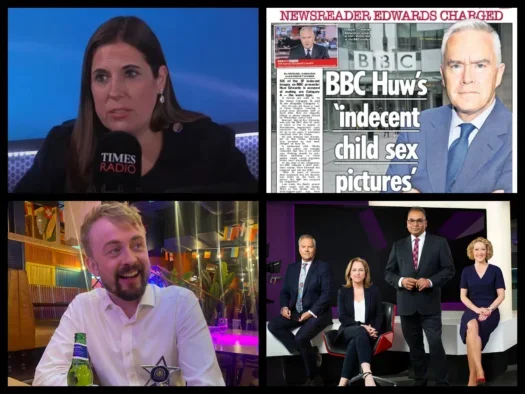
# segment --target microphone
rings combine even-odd
[[[142,154],[141,147],[137,139],[129,133],[121,131],[110,131],[104,135],[100,141],[96,151],[93,170],[93,179],[96,192],[107,193],[134,193],[140,190],[138,186],[141,178],[141,166]]]

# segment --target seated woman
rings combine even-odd
[[[461,278],[461,300],[468,309],[464,313],[461,320],[460,337],[467,346],[468,363],[470,372],[468,386],[482,385],[486,382],[481,362],[481,353],[488,341],[491,334],[499,324],[500,316],[498,308],[505,298],[505,284],[501,269],[494,265],[488,264],[488,260],[493,257],[493,248],[491,242],[484,238],[480,237],[472,241],[467,248],[467,256],[476,263],[467,267],[463,270]]]
[[[346,346],[346,352],[339,386],[346,386],[351,378],[356,366],[356,361],[360,364],[363,372],[363,376],[366,386],[375,386],[371,370],[372,346],[373,342],[380,334],[383,319],[382,308],[382,301],[379,289],[371,284],[370,271],[367,262],[360,258],[354,258],[349,262],[345,274],[346,284],[338,291],[338,311],[341,324],[333,344]]]

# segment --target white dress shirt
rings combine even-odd
[[[426,236],[426,231],[425,231],[417,238],[419,238],[418,261],[418,268],[421,261],[421,257],[424,244]],[[414,250],[415,244],[415,236],[411,234],[411,239],[412,251]],[[405,277],[401,277],[398,283],[398,287],[402,287],[402,281]],[[431,281],[429,279],[430,285],[431,288],[433,285]]]
[[[463,121],[457,114],[456,110],[453,107],[452,114],[451,125],[449,131],[449,137],[448,146],[449,150],[453,142],[461,136],[461,129],[460,125],[463,123],[471,123],[477,128],[471,132],[468,139],[468,147],[471,143],[492,111],[496,103],[496,99],[494,99],[492,104],[473,120],[469,122]]]
[[[305,278],[307,277],[308,273],[309,270],[312,264],[312,261],[314,260],[307,262],[306,263],[303,259],[301,262],[301,271],[302,269],[302,265],[305,264],[306,264],[306,273]],[[298,283],[299,284],[300,282],[300,278]]]
[[[356,322],[360,322],[364,324],[365,324],[365,301],[364,299],[360,302],[354,300],[354,319]]]
[[[150,378],[149,373],[140,366],[145,365],[156,365],[163,355],[167,366],[181,369],[170,374],[170,382],[171,386],[225,386],[224,380],[218,364],[210,333],[197,298],[190,290],[177,286],[162,288],[152,284],[148,284],[134,315],[129,319],[122,309],[113,302],[105,289],[100,288],[78,295],[69,305],[51,339],[35,371],[34,386],[67,386],[67,374],[72,361],[74,335],[78,332],[86,333],[87,345],[89,356],[102,386],[144,386]]]

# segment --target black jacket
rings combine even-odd
[[[424,315],[429,314],[441,314],[441,288],[456,275],[450,248],[445,237],[431,235],[427,231],[420,260],[416,271],[413,264],[411,235],[394,243],[384,273],[386,282],[397,289],[397,307],[400,316],[412,315],[417,312]],[[416,288],[409,290],[398,286],[400,277],[410,277],[415,279],[424,278],[429,279],[432,283],[432,287],[420,291]]]
[[[347,288],[343,287],[338,290],[338,306],[339,320],[341,324],[338,330],[334,343],[336,343],[344,331],[345,327],[363,324],[372,326],[378,332],[379,336],[383,330],[383,312],[381,295],[379,290],[374,284],[368,288],[364,288],[365,308],[365,322],[359,322],[355,321],[354,299],[354,287]]]
[[[310,55],[312,59],[330,59],[328,51],[326,47],[320,45],[314,44]],[[298,46],[290,50],[289,58],[290,60],[295,59],[306,59],[305,49],[302,45],[298,45]]]
[[[328,325],[332,323],[332,313],[330,303],[332,292],[333,277],[331,268],[328,263],[318,260],[314,260],[311,264],[304,284],[302,300],[303,312],[310,310],[320,319]],[[283,286],[280,292],[280,304],[281,308],[288,307],[290,310],[294,308],[297,301],[298,293],[298,288],[302,261],[298,261],[289,265],[286,272]]]
[[[164,131],[164,141],[161,153],[153,168],[141,178],[139,187],[142,192],[150,193],[179,192],[258,193],[258,183],[249,170],[244,154],[235,147],[235,135],[231,129],[208,120],[201,120],[184,124],[181,132],[174,132],[171,128]],[[70,121],[52,129],[47,136],[37,154],[31,167],[14,189],[14,193],[51,193],[72,192],[66,189],[66,152],[70,149],[70,145],[74,122]]]

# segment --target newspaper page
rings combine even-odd
[[[267,193],[517,193],[517,87],[517,8],[410,9],[270,8],[267,12],[267,31],[271,36],[267,43],[267,58],[272,62],[267,69],[267,105],[268,111],[267,165]]]

